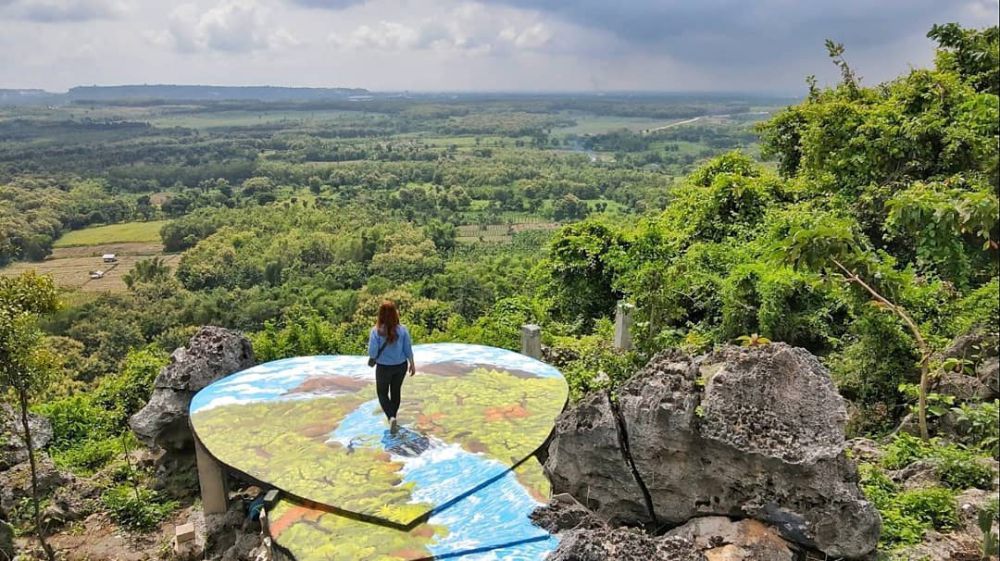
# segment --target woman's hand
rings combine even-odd
[[[411,361],[410,361],[408,370],[411,377],[416,374],[416,369],[415,362]]]

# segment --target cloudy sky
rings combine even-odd
[[[837,74],[824,55],[823,40],[828,37],[847,45],[847,58],[869,84],[930,63],[933,48],[924,35],[933,23],[952,21],[979,26],[997,23],[1000,0],[241,0],[0,0],[0,88],[43,88],[59,92],[75,85],[157,83],[366,87],[373,90],[604,91],[623,90],[800,92],[808,73],[830,82]]]

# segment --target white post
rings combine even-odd
[[[521,353],[527,356],[540,360],[542,355],[541,350],[541,330],[540,326],[532,324],[526,324],[522,326],[521,335]]]
[[[633,319],[634,306],[624,301],[618,301],[616,308],[615,323],[613,345],[615,349],[622,350],[631,350],[633,346],[631,330]]]
[[[222,465],[213,458],[204,448],[195,436],[195,444],[197,467],[204,514],[224,514],[228,508],[228,492],[225,472]]]

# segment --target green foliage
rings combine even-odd
[[[133,349],[128,352],[118,372],[104,377],[91,395],[94,406],[102,410],[110,415],[115,431],[125,431],[128,427],[128,419],[142,408],[148,401],[152,393],[154,380],[161,369],[169,363],[169,356],[157,347],[151,346],[143,349]]]
[[[963,403],[952,409],[956,416],[961,436],[962,443],[972,448],[991,455],[994,459],[1000,459],[1000,400],[995,399],[991,402],[973,403]]]
[[[979,92],[989,92],[995,95],[1000,95],[1000,38],[1000,28],[994,26],[980,30],[963,28],[954,23],[934,25],[927,36],[937,41],[939,45],[937,65],[941,68],[956,72]]]
[[[250,336],[257,361],[264,362],[288,357],[328,354],[339,354],[342,344],[340,336],[330,324],[319,317],[312,316],[299,321],[290,321],[280,328],[273,322],[266,322],[263,330]]]
[[[107,489],[101,496],[101,501],[114,522],[119,526],[130,531],[141,532],[146,532],[154,529],[178,507],[178,503],[164,499],[155,491],[142,487],[134,487],[128,484],[122,484]]]
[[[554,356],[566,356],[570,359],[559,366],[570,388],[570,398],[578,399],[590,391],[598,389],[613,389],[626,380],[642,365],[635,352],[623,352],[613,347],[611,343],[613,328],[612,322],[606,318],[597,322],[594,335],[579,337],[557,337],[552,340],[551,351]]]
[[[882,519],[882,532],[880,538],[880,547],[887,549],[919,543],[928,529],[948,530],[958,524],[958,509],[953,491],[938,487],[922,488],[903,491],[883,472],[876,465],[862,463],[859,467],[860,485],[866,497],[878,509]]]
[[[937,475],[945,485],[956,490],[963,490],[974,487],[986,489],[991,488],[993,479],[996,475],[992,467],[973,452],[949,443],[939,441],[925,442],[917,437],[902,433],[896,436],[886,447],[881,463],[885,469],[896,470],[901,469],[918,460],[928,460],[934,467]]]
[[[610,314],[621,295],[613,286],[617,261],[629,244],[619,229],[603,221],[589,220],[564,227],[552,242],[549,251],[551,281],[549,286],[558,316],[564,319],[589,321]]]

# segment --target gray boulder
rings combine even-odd
[[[881,527],[878,511],[861,496],[854,463],[845,456],[844,427],[847,411],[825,368],[809,352],[780,343],[749,349],[729,347],[696,359],[677,352],[661,353],[621,388],[615,398],[594,393],[559,417],[545,466],[556,492],[569,493],[608,520],[624,523],[681,524],[695,517],[714,515],[756,519],[776,527],[786,539],[835,557],[862,558],[875,550]]]
[[[692,543],[680,537],[666,537],[656,538],[636,529],[603,527],[594,529],[574,531],[563,535],[557,549],[546,558],[547,561],[606,561],[610,560],[623,561],[706,561],[706,557],[694,547]]]
[[[154,383],[154,391],[148,404],[133,416],[128,423],[140,440],[149,445],[172,451],[189,450],[193,445],[193,437],[188,422],[190,401],[197,392],[216,380],[230,374],[253,366],[255,362],[253,351],[249,340],[239,333],[218,327],[208,326],[200,329],[191,339],[186,346],[175,350],[168,365],[161,370]]]
[[[17,410],[5,403],[0,403],[0,471],[4,470],[28,460],[27,447],[24,437],[20,414]],[[29,427],[32,437],[32,446],[36,451],[46,447],[53,437],[53,430],[49,421],[44,417],[29,413],[28,418]]]

